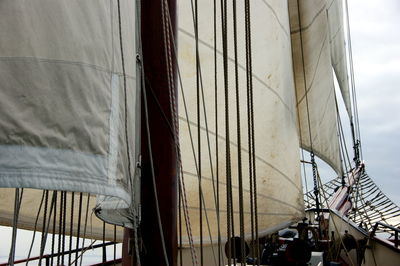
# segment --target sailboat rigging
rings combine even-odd
[[[27,1],[7,0],[0,4],[0,27],[5,29],[0,48],[0,223],[13,228],[7,265],[26,263],[53,265],[77,265],[94,246],[102,249],[101,265],[299,265],[337,263],[345,265],[369,265],[399,262],[398,238],[400,209],[384,195],[368,176],[362,157],[346,0],[287,1],[249,0],[238,1],[194,0],[177,2],[173,0],[147,1]],[[32,244],[25,260],[16,259],[18,229],[34,230]],[[317,157],[333,168],[339,177],[323,185],[320,180]],[[354,159],[350,160],[342,124],[344,120],[350,122]],[[301,170],[310,166],[314,190],[303,192]],[[390,231],[395,238],[392,242],[380,240],[374,234]],[[37,257],[31,254],[36,231],[41,232]],[[346,117],[342,120],[337,102],[343,102]],[[122,259],[117,254],[116,242],[123,242]],[[107,246],[112,246],[113,259],[107,256]]]

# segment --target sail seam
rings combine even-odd
[[[269,166],[280,174],[295,187],[296,187],[298,191],[302,191],[291,179],[280,170],[264,159],[257,155],[255,157],[258,161],[263,163]],[[186,122],[186,120],[189,124],[197,126],[197,124],[180,116],[179,115],[179,119]],[[222,140],[226,141],[226,139],[222,136],[218,135],[217,137]],[[209,134],[216,136],[215,132],[208,130]],[[230,144],[236,147],[237,147],[237,143],[230,141]],[[245,148],[241,147],[241,150],[247,152],[245,153],[249,153],[249,151]],[[200,127],[201,130],[205,131],[207,130],[203,127]]]
[[[312,19],[310,23],[301,28],[299,26],[299,28],[292,31],[291,30],[291,35],[299,33],[301,31],[305,31],[309,29],[313,24],[319,15],[325,10],[326,10],[326,5],[325,3],[322,7],[315,15]],[[300,14],[297,15],[300,16]]]
[[[259,233],[260,237],[262,237],[266,235],[280,230],[289,226],[297,221],[301,219],[301,217],[296,217],[291,219],[290,219],[268,229],[260,231]],[[246,234],[245,237],[245,239],[249,240],[251,239],[251,235],[250,234]],[[188,245],[188,241],[186,237],[183,237],[184,243],[184,244]],[[226,237],[222,238],[221,239],[222,242],[226,242],[228,240],[225,238]],[[194,237],[194,239],[198,244],[199,239],[198,237]],[[208,242],[204,242],[203,244],[209,244]]]
[[[259,215],[272,216],[290,216],[294,215],[292,213],[288,213],[268,212],[260,212],[256,213]],[[208,211],[213,212],[217,211],[213,208],[204,208],[203,206],[203,211]],[[193,206],[189,206],[186,208],[194,210],[198,210],[200,208]],[[243,214],[249,214],[250,216],[251,212],[249,211],[243,211]],[[236,211],[234,210],[230,212],[232,212],[235,214],[239,214],[240,212],[241,211]],[[220,212],[222,212],[226,213],[228,211],[225,209],[220,209]],[[304,210],[300,210],[301,212]],[[298,210],[297,208],[296,210]]]
[[[288,206],[292,207],[295,209],[299,210],[298,208],[293,205],[287,203],[283,201],[281,201],[273,197],[267,196],[263,194],[259,194],[258,192],[257,196],[264,198],[270,199],[281,203]],[[183,173],[193,177],[197,177],[197,175],[193,173],[187,171],[183,171]],[[202,178],[211,182],[213,182],[211,178],[206,176],[202,176]],[[225,183],[221,181],[220,180],[219,184],[227,186],[226,185],[226,183]],[[250,190],[248,189],[245,189],[243,190],[250,194]],[[238,186],[232,185],[232,188],[238,189]]]
[[[118,136],[119,118],[118,120],[119,112],[119,83],[118,76],[114,74],[111,78],[111,110],[109,118],[109,126],[110,124],[109,133],[109,144],[108,167],[108,174],[109,182],[115,182],[116,180],[117,161],[118,153],[118,147],[119,145]]]
[[[267,1],[266,0],[262,0],[262,1],[271,11],[276,19],[276,20],[285,34],[288,38],[290,37],[288,32],[283,25],[283,24],[278,17],[275,11],[271,5],[267,3]]]
[[[83,174],[79,172],[69,171],[59,171],[42,167],[23,167],[25,168],[5,169],[0,167],[0,178],[7,177],[8,175],[17,176],[21,176],[21,175],[25,176],[24,171],[30,171],[28,176],[33,177],[40,177],[49,178],[57,176],[60,177],[67,177],[70,179],[65,182],[72,181],[81,181],[81,179],[74,177],[84,177],[86,183],[88,180],[101,181],[106,184],[104,176],[88,175]],[[13,183],[21,183],[18,181],[10,181]],[[70,172],[73,176],[69,174]]]
[[[327,34],[326,34],[320,50],[319,53],[316,64],[315,63],[315,68],[313,72],[312,78],[309,86],[307,87],[309,88],[305,88],[305,92],[303,96],[299,99],[297,105],[298,105],[305,99],[307,94],[310,92],[313,87],[317,71],[320,69],[318,68],[326,42],[327,38]],[[304,53],[300,56],[303,58],[304,57]],[[303,69],[304,72],[307,70]]]
[[[252,72],[252,77],[255,79],[266,88],[276,95],[277,97],[290,113],[291,115],[292,120],[293,118],[293,113],[291,109],[284,101],[280,94],[273,88],[265,82],[259,77],[253,73]],[[214,52],[214,47],[209,44],[203,40],[199,38],[198,41],[199,43],[204,45],[206,47],[213,50]],[[179,28],[179,31],[184,34],[192,38],[196,37],[182,28]],[[238,62],[238,67],[246,72],[248,72],[247,71],[246,67],[239,63]],[[235,61],[233,57],[227,56],[227,58],[230,62],[235,63]],[[223,54],[220,50],[216,49],[216,51],[219,55],[223,56]]]
[[[101,72],[116,74],[120,76],[124,75],[123,74],[122,72],[115,72],[107,68],[92,64],[82,62],[74,61],[70,61],[59,59],[50,59],[34,57],[25,56],[21,57],[8,57],[0,56],[0,62],[19,62],[17,61],[34,63],[39,62],[55,64],[63,64],[79,66],[87,67]],[[126,77],[130,79],[136,80],[136,77],[131,75],[125,74]]]
[[[44,172],[34,172],[30,171],[28,175],[26,171],[8,171],[5,173],[4,169],[0,169],[0,180],[4,187],[28,187],[37,188],[39,183],[41,188],[52,190],[74,190],[78,192],[83,192],[106,195],[122,199],[126,205],[130,197],[123,187],[117,186],[110,188],[108,183],[103,180],[94,179],[87,176],[85,176],[85,186],[80,185],[81,179],[74,179],[72,175],[58,174],[48,174],[48,171]],[[71,188],[71,183],[76,185]]]

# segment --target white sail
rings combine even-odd
[[[294,1],[289,1],[292,44],[295,79],[297,95],[297,102],[299,117],[299,124],[301,140],[301,147],[313,152],[331,166],[339,174],[343,173],[340,158],[338,134],[337,132],[335,95],[332,71],[329,28],[327,16],[327,4],[325,0],[302,1]]]
[[[258,223],[260,235],[277,230],[303,217],[303,202],[299,166],[299,142],[297,134],[297,117],[295,105],[295,92],[292,65],[288,8],[286,1],[258,1],[251,1],[251,31],[253,70],[252,74],[254,93],[254,119],[258,213]],[[229,1],[227,8],[228,70],[228,108],[225,102],[223,56],[221,21],[221,8],[218,3],[216,11],[217,15],[216,47],[214,47],[213,14],[213,1],[202,1],[198,8],[199,52],[202,85],[205,105],[200,97],[201,167],[201,183],[205,206],[203,206],[203,243],[215,243],[218,235],[216,204],[216,188],[218,184],[220,198],[219,213],[222,238],[226,239],[227,222],[226,177],[227,173],[226,132],[225,109],[229,109],[229,118],[230,158],[233,188],[233,208],[235,224],[234,233],[239,236],[239,195],[238,188],[239,162],[242,166],[244,194],[244,229],[246,236],[250,237],[250,204],[248,128],[248,120],[246,82],[245,10],[243,1],[238,1],[237,5],[239,104],[240,108],[241,162],[238,161],[238,125],[236,113],[235,71],[232,3]],[[190,1],[180,1],[179,10],[179,67],[183,84],[183,93],[180,97],[179,113],[180,141],[183,164],[184,180],[187,192],[188,208],[195,244],[200,242],[199,199],[199,179],[196,161],[198,155],[196,69],[195,31]],[[217,75],[214,74],[214,48],[216,48],[217,64]],[[215,77],[217,81],[217,108],[215,104]],[[183,99],[185,99],[188,112],[188,122],[186,117]],[[184,241],[187,245],[187,231],[183,228]],[[193,139],[194,149],[191,145],[190,131]],[[218,174],[219,184],[216,180]]]
[[[329,24],[330,36],[331,57],[332,63],[344,102],[349,116],[351,116],[351,104],[349,86],[349,82],[346,52],[345,47],[344,26],[345,28],[343,17],[343,0],[329,0],[327,4],[328,7],[327,12]]]
[[[130,143],[130,159],[133,166],[137,152],[134,143],[137,105],[135,53],[135,2],[126,0],[121,1],[121,24],[119,20],[117,1],[54,1],[48,0],[28,1],[6,0],[1,2],[0,15],[0,26],[3,30],[0,45],[0,187],[17,187],[84,192],[102,196],[96,204],[97,209],[125,210],[131,203],[133,192],[129,181],[126,130]],[[20,215],[24,228],[33,229],[37,210],[32,210],[32,206],[37,206],[41,198],[37,191],[25,190]],[[14,199],[13,192],[1,189],[0,223],[8,224]],[[121,224],[128,221],[117,212],[103,219]],[[92,232],[101,232],[102,223],[92,225]],[[122,33],[122,46],[126,49],[122,57],[120,41],[120,25]],[[126,79],[122,78],[125,70]]]
[[[128,172],[128,157],[133,169],[138,145],[133,145],[138,138],[135,131],[138,113],[137,104],[135,54],[135,10],[133,1],[121,1],[121,25],[116,2],[94,1],[58,1],[43,0],[30,4],[20,1],[5,1],[0,12],[0,25],[7,25],[4,40],[0,45],[1,83],[0,116],[0,186],[9,188],[18,187],[83,192],[98,196],[96,204],[91,202],[105,221],[129,226],[126,210],[132,202],[133,193]],[[298,102],[303,147],[310,148],[308,129],[305,118],[304,84],[300,59],[304,57],[306,64],[305,72],[309,89],[308,98],[313,105],[310,114],[312,125],[313,150],[339,170],[334,113],[328,108],[333,100],[333,88],[327,18],[317,14],[327,6],[312,5],[300,8],[303,25],[317,20],[303,31],[304,50],[300,49],[298,28],[293,10],[285,1],[270,2],[259,0],[251,2],[251,47],[254,108],[254,130],[259,234],[264,234],[280,229],[301,218],[304,210],[299,167],[299,143],[296,98]],[[212,0],[200,2],[198,13],[199,57],[200,68],[196,68],[195,34],[191,1],[180,1],[178,44],[179,68],[183,84],[183,94],[179,96],[179,121],[183,176],[187,190],[188,208],[195,242],[199,242],[199,171],[201,175],[204,220],[203,224],[204,242],[215,241],[218,235],[217,218],[217,207],[221,224],[226,224],[227,216],[226,192],[227,172],[231,171],[233,196],[234,230],[239,233],[239,168],[243,176],[244,230],[247,238],[251,233],[250,222],[249,140],[249,117],[247,95],[246,64],[245,23],[245,8],[242,2],[237,3],[237,32],[239,104],[240,126],[237,117],[232,2],[227,5],[228,106],[225,101],[221,14],[221,7],[217,4],[216,48],[214,42]],[[24,228],[33,229],[36,213],[24,199],[40,204],[40,192],[26,189],[20,215]],[[3,188],[0,206],[0,222],[10,225],[12,220],[13,190]],[[201,150],[201,165],[198,165],[197,106],[196,75],[201,75],[200,118]],[[94,222],[91,226],[92,237],[99,238],[102,224]],[[240,136],[241,161],[238,158],[238,132]],[[217,73],[214,72],[214,47],[217,60]],[[218,185],[220,205],[216,206],[216,190]],[[127,155],[126,130],[131,154]],[[230,153],[226,149],[228,136]],[[217,80],[217,93],[213,79]],[[206,220],[210,223],[210,233]]]

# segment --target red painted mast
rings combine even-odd
[[[171,110],[170,85],[176,90],[175,69],[176,63],[172,39],[176,34],[176,0],[159,1],[141,1],[141,17],[142,61],[144,69],[145,83],[145,90],[142,94],[142,154],[142,182],[141,191],[142,217],[140,230],[143,243],[141,258],[142,265],[167,265],[165,256],[169,265],[176,266],[177,250],[177,169],[177,157],[171,125],[173,129],[173,114]],[[165,248],[165,252],[159,228],[152,176],[152,167],[153,167]],[[149,133],[148,135],[145,105],[145,93],[146,93]],[[169,32],[170,42],[167,46],[165,31]],[[168,81],[168,70],[172,72],[172,80]],[[162,1],[169,5],[164,7],[163,15]],[[168,53],[172,62],[166,62]],[[149,149],[149,135],[151,144],[151,155]],[[152,156],[153,166],[151,164],[150,156]],[[162,19],[166,19],[164,25]]]
[[[141,2],[141,38],[142,55],[140,59],[144,70],[144,84],[142,84],[141,121],[141,212],[140,234],[142,242],[140,259],[143,266],[166,265],[166,257],[170,266],[175,266],[177,262],[177,165],[177,157],[172,130],[174,128],[171,109],[170,96],[170,83],[176,93],[176,64],[173,39],[176,34],[176,0],[164,0],[156,1],[146,0]],[[132,242],[128,243],[133,237],[133,230],[125,230],[123,254],[123,265],[135,265],[134,259],[128,254],[128,246],[133,253]],[[164,249],[158,222],[159,220],[154,193],[152,166],[154,170],[154,175],[158,200],[165,250]],[[169,33],[170,45],[165,45],[166,35],[165,37],[166,26]],[[168,68],[172,73],[172,80],[168,81]],[[165,5],[163,16],[162,1],[168,4],[168,9]],[[149,148],[149,136],[150,134],[151,152]],[[170,55],[168,59],[173,62],[167,62],[168,51]],[[167,19],[163,26],[163,18]],[[153,165],[151,163],[150,156],[152,157]],[[146,127],[149,126],[149,134]]]
[[[176,266],[177,250],[177,181],[177,157],[173,132],[173,115],[171,109],[170,84],[176,90],[175,69],[176,65],[172,42],[168,45],[164,42],[168,36],[172,40],[176,34],[176,0],[154,1],[141,0],[141,21],[143,61],[148,111],[148,117],[154,172],[162,227],[168,264],[172,266]],[[141,259],[143,265],[166,265],[162,242],[159,227],[154,194],[146,125],[144,111],[143,92],[142,97],[142,211],[141,233],[144,247]],[[168,68],[173,74],[169,86],[168,77]],[[161,1],[168,4],[164,9],[163,14]],[[166,20],[163,29],[162,17]],[[166,28],[170,35],[165,36]],[[173,62],[167,62],[167,57]],[[167,23],[170,18],[171,24]],[[170,26],[172,24],[172,34]]]

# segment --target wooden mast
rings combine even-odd
[[[151,149],[161,222],[162,227],[166,253],[169,265],[175,266],[177,258],[177,231],[176,227],[177,221],[177,156],[171,127],[174,129],[171,108],[168,77],[168,68],[172,65],[173,76],[172,81],[173,87],[176,91],[175,68],[176,64],[172,39],[176,34],[176,0],[168,0],[163,3],[168,3],[168,9],[164,9],[164,18],[170,17],[172,28],[172,34],[170,25],[162,23],[162,1],[141,1],[141,19],[142,59],[144,70],[146,95],[147,100],[148,124],[150,133]],[[152,168],[148,143],[148,137],[145,104],[143,91],[142,96],[142,128],[141,132],[142,138],[141,144],[142,154],[142,180],[141,191],[142,217],[140,230],[143,243],[141,258],[142,265],[166,265],[164,251],[158,223],[158,218],[152,179]],[[166,44],[164,32],[167,26],[171,41],[169,48]],[[169,50],[171,61],[169,65],[165,58]]]

